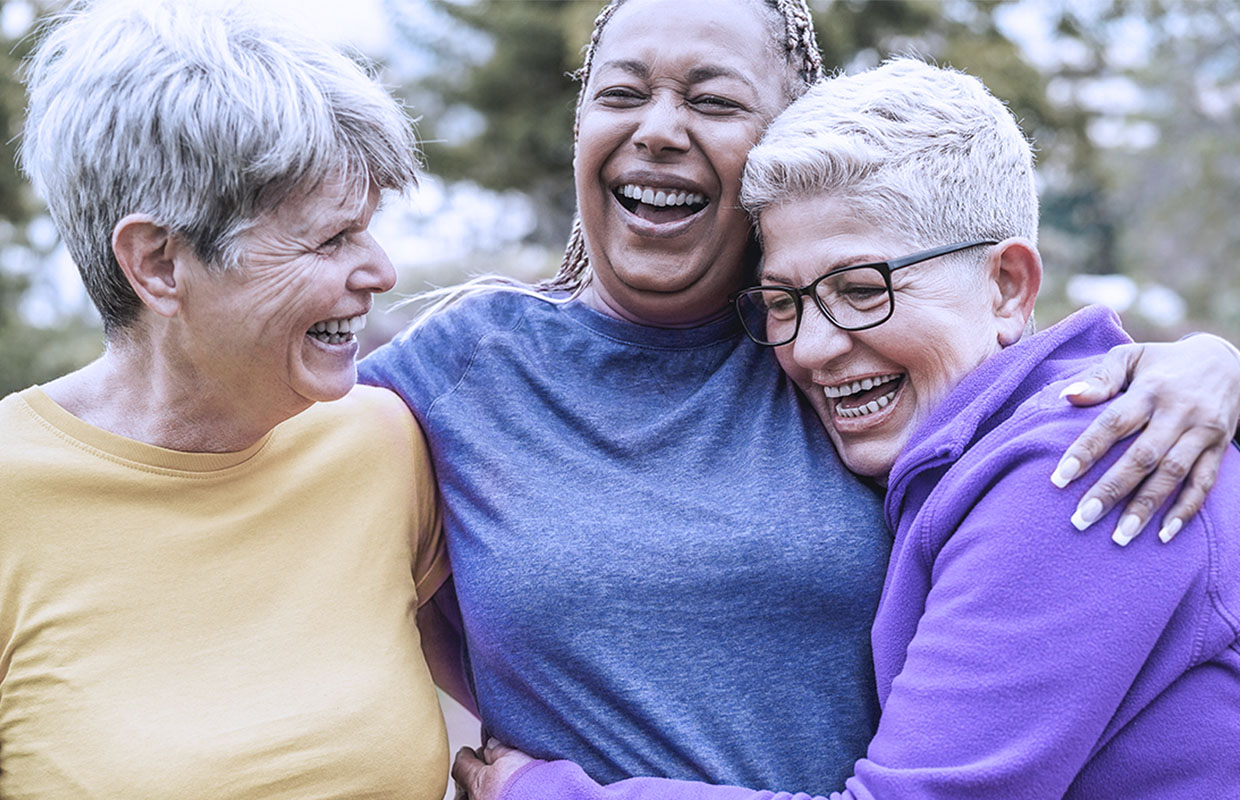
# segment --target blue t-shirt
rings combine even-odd
[[[490,734],[540,758],[571,758],[602,782],[643,775],[824,792],[840,787],[875,731],[878,712],[868,636],[892,543],[875,493],[842,468],[818,422],[767,350],[752,344],[731,318],[692,329],[650,328],[610,318],[576,302],[561,306],[515,293],[495,292],[469,298],[380,349],[361,363],[362,380],[392,388],[404,398],[426,430],[444,502],[445,526],[479,707]]]

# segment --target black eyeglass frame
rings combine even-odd
[[[888,321],[894,313],[895,300],[891,277],[892,272],[919,263],[974,247],[999,244],[997,240],[986,239],[963,242],[941,246],[902,257],[880,262],[852,265],[829,271],[802,288],[774,285],[749,287],[733,294],[729,299],[742,323],[743,328],[750,339],[759,345],[775,347],[787,344],[796,339],[804,312],[803,297],[811,297],[826,319],[838,328],[847,331],[859,331],[874,328]],[[862,269],[876,269],[883,277],[888,298],[887,314],[882,319],[857,326],[846,326],[837,321],[818,295],[816,289],[821,282],[844,273]],[[792,296],[796,305],[796,320],[791,335],[779,342],[767,342],[757,336],[750,330],[745,311],[741,304],[746,295],[769,291],[782,291]]]

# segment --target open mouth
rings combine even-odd
[[[703,194],[675,189],[626,184],[616,188],[613,193],[617,200],[626,210],[642,219],[656,223],[673,222],[686,219],[699,213],[709,205],[709,201]]]
[[[354,317],[333,319],[315,323],[305,334],[323,343],[332,345],[348,343],[354,341],[357,333],[365,328],[365,315],[352,316]]]
[[[857,418],[873,414],[888,406],[898,393],[905,377],[901,374],[890,374],[870,377],[835,386],[822,386],[823,390],[836,415],[845,418]]]

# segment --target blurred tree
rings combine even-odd
[[[570,74],[580,66],[582,48],[588,37],[601,0],[430,0],[467,34],[454,40],[475,43],[462,49],[439,45],[432,54],[444,67],[411,91],[427,119],[423,124],[429,168],[448,179],[469,179],[491,189],[521,189],[533,195],[545,221],[534,233],[535,242],[555,247],[563,242],[573,210],[570,136],[577,85]],[[811,0],[826,65],[854,69],[875,65],[888,55],[913,53],[983,76],[994,92],[1005,99],[1041,147],[1043,158],[1065,162],[1060,172],[1072,179],[1052,188],[1048,203],[1050,223],[1072,229],[1075,236],[1101,230],[1091,254],[1080,257],[1083,262],[1110,264],[1108,226],[1102,213],[1090,203],[1098,188],[1085,119],[1047,102],[1045,77],[1025,59],[1020,47],[999,30],[993,16],[999,0],[958,0],[936,4],[918,0]],[[424,33],[407,26],[402,33],[420,47],[427,48]]]
[[[0,36],[0,253],[6,260],[0,262],[0,397],[35,383],[43,382],[77,368],[99,354],[101,337],[97,324],[85,318],[72,317],[51,328],[32,325],[20,312],[22,301],[31,287],[30,277],[13,272],[12,255],[31,247],[26,235],[26,226],[42,210],[16,166],[16,152],[25,108],[25,92],[19,77],[19,65],[31,47],[31,38],[23,36],[14,40]],[[0,0],[0,16],[13,3]],[[28,4],[36,15],[44,8],[40,3]]]
[[[1118,225],[1117,244],[1126,273],[1145,282],[1166,285],[1187,303],[1188,316],[1234,338],[1240,333],[1240,284],[1235,267],[1240,245],[1240,230],[1233,222],[1240,202],[1240,38],[1240,6],[1232,0],[1108,0],[1089,9],[1064,9],[1059,27],[1084,54],[1093,69],[1072,77],[1072,88],[1098,107],[1092,120],[1097,135],[1109,138],[1109,146],[1099,150],[1109,175],[1108,199]]]
[[[572,127],[576,89],[571,73],[580,66],[580,50],[600,3],[575,0],[481,0],[475,3],[430,0],[431,5],[467,33],[452,46],[434,49],[441,67],[414,91],[425,120],[422,125],[427,163],[431,171],[448,179],[468,179],[494,190],[519,189],[532,197],[542,213],[531,239],[544,245],[564,242],[575,205],[572,187]],[[420,33],[406,28],[405,35],[416,39]]]

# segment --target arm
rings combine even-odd
[[[1125,552],[1094,537],[1082,537],[1065,523],[1073,500],[1044,481],[1055,451],[1072,434],[1042,426],[1006,443],[972,455],[973,472],[947,477],[910,531],[902,524],[883,607],[875,624],[875,648],[880,687],[889,686],[877,734],[847,785],[856,799],[1061,797],[1096,750],[1148,701],[1135,686],[1138,674],[1157,658],[1183,666],[1191,660],[1196,634],[1170,635],[1182,603],[1206,602],[1188,589],[1206,557],[1207,537],[1201,530],[1180,545],[1181,554],[1169,559],[1148,541]]]
[[[464,636],[453,583],[451,577],[417,611],[417,623],[420,634],[423,653],[435,683],[451,697],[476,716],[480,716],[465,672],[464,659]]]
[[[466,747],[457,754],[452,773],[459,787],[468,793],[469,800],[847,800],[844,796],[832,794],[829,799],[801,793],[758,791],[743,788],[658,778],[634,778],[604,786],[590,779],[578,765],[568,761],[542,762],[492,740],[487,743],[481,758]]]
[[[1113,534],[1116,541],[1124,545],[1145,527],[1159,507],[1179,488],[1177,499],[1160,521],[1159,538],[1167,542],[1196,514],[1217,477],[1222,457],[1236,432],[1240,413],[1240,351],[1223,339],[1210,335],[1194,335],[1171,344],[1134,344],[1115,347],[1100,364],[1085,373],[1063,393],[1075,405],[1093,405],[1123,392],[1064,453],[1051,480],[1061,488],[1088,470],[1121,439],[1141,431],[1116,463],[1084,493],[1073,516],[1073,523],[1083,530],[1130,496]]]

